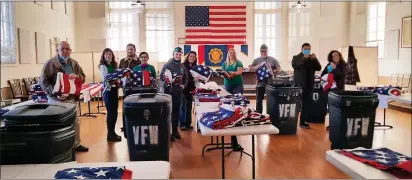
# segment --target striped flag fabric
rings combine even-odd
[[[246,44],[246,6],[185,6],[185,36],[186,40],[184,44]]]
[[[58,71],[56,79],[56,83],[53,90],[53,93],[59,95],[74,95],[77,97],[79,97],[83,82],[81,78],[70,79],[69,75],[65,73],[59,72]]]

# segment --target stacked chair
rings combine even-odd
[[[1,164],[4,165],[27,164],[45,164],[69,162],[75,160],[74,146],[75,142],[75,134],[74,123],[76,119],[76,106],[71,104],[59,104],[37,103],[33,102],[32,104],[19,106],[11,110],[3,115],[5,126],[0,128]]]

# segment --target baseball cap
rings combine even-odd
[[[173,52],[178,52],[183,53],[182,48],[180,47],[176,47]]]

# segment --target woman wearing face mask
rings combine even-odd
[[[142,52],[139,54],[139,58],[141,62],[141,64],[134,67],[133,70],[137,71],[138,70],[143,71],[141,70],[146,70],[150,72],[152,77],[155,79],[156,79],[156,72],[154,66],[153,66],[149,64],[148,65],[149,56],[147,52]]]
[[[118,136],[115,132],[115,127],[117,119],[118,113],[118,90],[120,82],[116,82],[105,86],[110,86],[108,87],[104,87],[103,98],[107,111],[107,115],[106,119],[107,125],[107,132],[108,130],[107,139],[109,141],[121,141],[121,136]],[[108,73],[113,73],[118,67],[118,65],[115,59],[113,52],[110,48],[105,48],[102,54],[99,67],[103,82]]]
[[[333,73],[334,81],[336,82],[336,86],[338,86],[330,91],[335,91],[344,90],[345,88],[346,65],[346,63],[343,59],[342,55],[339,51],[333,50],[328,54],[328,64],[324,69],[321,75],[322,76],[329,73]],[[329,129],[329,125],[325,128],[328,130]],[[326,103],[325,101],[325,105],[326,107]]]
[[[334,81],[336,82],[336,86],[338,86],[333,90],[344,90],[345,88],[345,82],[346,66],[346,62],[344,61],[342,56],[340,52],[335,50],[332,50],[328,55],[328,64],[324,69],[321,75],[322,76],[331,72],[333,73],[334,77]]]
[[[187,56],[187,57],[183,63],[189,75],[188,76],[188,81],[187,85],[183,90],[183,94],[182,103],[181,107],[179,120],[180,124],[180,127],[182,131],[193,129],[191,125],[192,118],[191,114],[193,97],[191,93],[191,91],[195,90],[195,84],[193,76],[189,73],[192,67],[197,65],[197,54],[195,51],[191,51]]]
[[[237,93],[243,94],[244,87],[243,86],[243,80],[242,76],[243,70],[243,65],[241,61],[237,60],[236,55],[235,49],[232,48],[228,50],[228,53],[226,61],[226,62],[222,64],[222,70],[223,70],[227,72],[225,75],[224,82],[224,86],[226,91],[232,94],[239,94]],[[236,136],[232,136],[231,139],[231,145],[233,150],[236,151],[242,151],[243,149],[238,143]]]

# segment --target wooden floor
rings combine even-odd
[[[312,129],[298,129],[297,135],[279,136],[281,135],[265,135],[257,136],[256,141],[256,178],[349,178],[348,176],[330,164],[325,159],[325,153],[330,147],[330,143],[328,139],[328,131],[325,130],[325,124],[312,124]],[[210,137],[204,137],[192,131],[187,132],[181,132],[182,139],[172,143],[170,154],[171,172],[171,178],[221,178],[221,168],[220,151],[216,151],[207,152],[204,158],[201,155],[202,146],[210,142]],[[81,132],[82,144],[90,148],[89,152],[83,153],[77,153],[77,162],[106,162],[129,161],[127,144],[126,139],[116,143],[110,143],[106,141],[106,126],[105,115],[98,115],[98,118],[81,118]],[[386,115],[386,122],[394,126],[392,130],[375,130],[374,139],[374,147],[379,147],[384,146],[399,152],[409,154],[411,151],[411,114],[392,110],[387,110]],[[240,157],[240,153],[232,153],[226,160],[226,178],[251,178],[252,174],[251,159],[247,156]],[[239,142],[247,152],[251,152],[251,140],[250,136],[240,136]],[[119,113],[118,122],[116,128],[116,132],[120,135],[120,127],[122,127],[121,114]],[[383,110],[377,109],[377,122],[383,121]],[[96,112],[96,102],[92,102],[92,112]],[[85,103],[82,108],[83,112],[87,110]],[[121,113],[121,102],[118,109]]]

